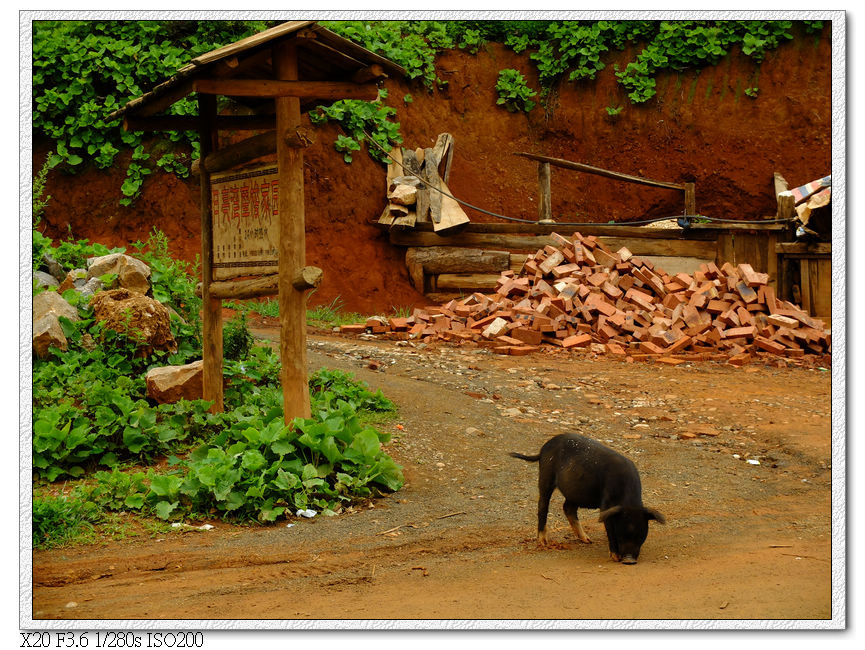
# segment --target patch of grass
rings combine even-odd
[[[342,325],[366,322],[366,317],[358,313],[341,311],[344,303],[338,295],[330,303],[321,305],[307,311],[307,324],[313,326],[325,328],[338,327]]]
[[[46,549],[86,543],[94,539],[94,525],[103,520],[103,512],[98,505],[72,496],[58,495],[33,496],[33,548]]]

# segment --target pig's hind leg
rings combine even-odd
[[[550,500],[555,487],[555,480],[549,467],[545,467],[542,461],[539,475],[538,524],[538,544],[541,546],[548,546],[549,540],[546,527]]]
[[[579,540],[584,543],[591,543],[591,539],[586,534],[578,517],[578,507],[571,502],[566,500],[563,506],[564,512],[571,526],[574,533]]]

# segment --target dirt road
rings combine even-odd
[[[215,530],[97,546],[34,553],[34,619],[561,619],[579,621],[591,619],[824,619],[831,618],[831,430],[830,373],[820,368],[733,367],[710,362],[666,366],[621,361],[593,355],[504,357],[477,350],[310,336],[309,366],[349,370],[400,405],[389,453],[404,466],[406,486],[397,493],[347,515],[281,522],[269,527],[236,527],[214,520]],[[536,542],[537,466],[506,456],[511,450],[534,454],[548,437],[564,431],[581,431],[630,456],[641,471],[645,503],[667,515],[667,526],[652,524],[638,564],[629,566],[611,562],[597,511],[580,511],[591,544],[580,543],[571,533],[556,493],[550,509],[553,548],[540,549]]]

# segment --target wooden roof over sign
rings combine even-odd
[[[130,101],[120,109],[110,114],[107,119],[123,118],[129,121],[156,115],[193,92],[208,92],[229,97],[242,104],[258,108],[267,102],[264,95],[252,93],[251,79],[260,87],[262,80],[273,79],[271,55],[273,45],[281,39],[294,38],[297,44],[298,76],[300,82],[322,82],[319,92],[326,93],[325,86],[333,87],[333,82],[345,82],[344,90],[352,85],[378,81],[390,76],[404,76],[406,72],[404,68],[342,37],[312,21],[289,21],[264,31],[195,58],[170,78],[143,95]],[[326,96],[301,97],[301,110],[307,111],[326,100],[337,98]],[[308,93],[315,93],[315,85],[306,83]],[[250,80],[250,86],[244,86],[244,80]],[[344,91],[339,98],[349,98]]]

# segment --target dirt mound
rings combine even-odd
[[[775,214],[772,175],[777,169],[794,185],[823,176],[830,170],[831,120],[831,42],[827,32],[818,37],[800,36],[769,53],[762,65],[737,52],[704,71],[667,72],[658,77],[658,96],[642,106],[631,105],[614,75],[614,63],[625,64],[635,52],[612,53],[596,80],[561,85],[546,110],[539,106],[526,116],[496,107],[495,83],[500,69],[517,68],[536,89],[538,78],[528,57],[491,43],[476,56],[459,51],[444,52],[435,62],[439,77],[448,81],[446,88],[432,91],[408,81],[388,80],[389,103],[397,107],[405,147],[431,147],[440,132],[452,133],[455,142],[449,187],[457,197],[490,211],[518,218],[537,219],[537,173],[535,163],[511,155],[518,151],[540,153],[659,180],[695,183],[698,212],[720,218],[753,219]],[[346,309],[368,313],[391,311],[394,306],[419,306],[428,302],[410,286],[402,249],[389,245],[386,234],[374,225],[385,204],[385,167],[360,154],[348,165],[332,147],[338,129],[327,125],[315,128],[317,141],[304,154],[307,262],[325,269],[325,278],[309,304],[327,304],[339,296]],[[52,197],[43,221],[47,236],[87,238],[113,246],[127,246],[157,227],[168,235],[172,254],[192,262],[200,252],[199,193],[197,182],[155,172],[145,183],[142,196],[131,208],[118,205],[128,153],[108,173],[93,169],[77,176],[50,173],[46,193]],[[608,179],[557,170],[552,177],[552,207],[555,220],[599,223],[680,214],[682,209],[678,192],[618,183]],[[36,143],[33,168],[40,169],[49,147]],[[494,218],[467,208],[472,221],[488,221]],[[760,87],[756,99],[744,94],[745,88]],[[614,118],[605,108],[624,107]]]
[[[104,323],[105,327],[125,335],[140,345],[142,354],[148,354],[153,350],[175,351],[177,346],[170,329],[170,315],[168,309],[157,301],[142,294],[126,289],[116,289],[97,293],[91,300],[95,320]]]

